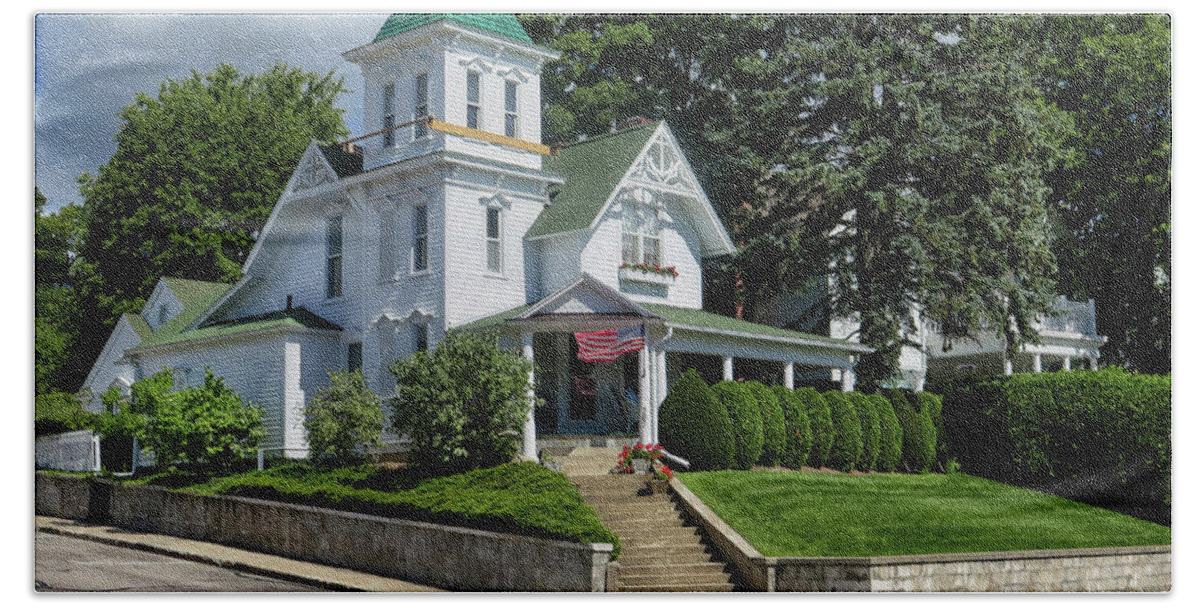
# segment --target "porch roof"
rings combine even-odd
[[[735,338],[753,339],[837,349],[857,353],[872,352],[871,348],[855,342],[789,330],[729,317],[707,311],[677,307],[660,304],[640,303],[643,308],[662,318],[653,320],[665,323],[668,328],[720,334]],[[509,321],[514,321],[537,304],[529,304],[474,321],[459,328],[465,331],[481,331],[501,328]]]

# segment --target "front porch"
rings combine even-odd
[[[607,447],[610,436],[648,444],[659,442],[658,411],[672,383],[690,367],[703,368],[708,381],[754,379],[791,388],[810,382],[827,384],[831,373],[841,378],[841,390],[853,391],[856,358],[870,349],[860,344],[755,324],[702,311],[634,301],[585,274],[577,281],[539,302],[468,324],[463,330],[499,330],[502,342],[519,349],[536,367],[530,378],[530,398],[543,401],[527,419],[523,433],[523,456],[536,458],[540,449],[554,444],[539,442],[538,433],[586,436],[589,446],[602,440]],[[637,349],[622,352],[610,361],[590,363],[580,359],[577,333],[624,329],[639,328],[641,339]]]

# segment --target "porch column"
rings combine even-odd
[[[1011,359],[1006,356],[1004,360],[1004,375],[1009,376],[1013,375],[1013,364]]]
[[[1089,360],[1090,369],[1093,371],[1098,371],[1098,358],[1094,357],[1090,357]]]
[[[666,351],[661,349],[656,352],[655,363],[655,384],[656,393],[655,398],[652,404],[652,443],[659,443],[659,426],[658,415],[661,404],[665,399],[668,391],[667,380],[667,372]]]
[[[787,361],[784,365],[783,374],[783,384],[787,389],[792,390],[794,389],[794,371],[795,363],[791,361]]]
[[[527,390],[527,397],[530,407],[524,426],[523,435],[522,456],[537,461],[536,429],[534,408],[536,404],[535,385],[535,378],[533,369],[531,368],[528,375]],[[532,364],[534,360],[534,341],[532,332],[523,332],[521,338],[523,356]]]
[[[841,388],[842,392],[853,392],[855,385],[855,375],[852,369],[848,368],[842,369],[842,386]]]
[[[734,378],[734,373],[733,356],[725,356],[723,359],[723,379],[726,381],[732,381]]]
[[[1063,371],[1071,371],[1071,357],[1067,356],[1063,358]]]
[[[653,398],[651,391],[650,381],[651,359],[648,341],[644,341],[643,345],[639,353],[639,388],[638,392],[639,398],[639,442],[644,443],[652,443],[653,427],[651,417]]]
[[[1033,373],[1042,373],[1042,361],[1040,353],[1033,353]]]

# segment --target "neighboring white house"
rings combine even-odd
[[[536,434],[636,434],[643,441],[657,440],[657,410],[671,382],[687,367],[717,368],[727,380],[741,375],[737,366],[771,367],[785,386],[806,373],[838,374],[844,390],[851,390],[856,357],[871,350],[858,343],[732,319],[702,310],[702,258],[733,253],[734,246],[665,122],[644,122],[553,151],[540,143],[540,75],[543,62],[557,55],[534,44],[511,15],[391,15],[373,42],[343,54],[364,72],[366,131],[383,131],[337,146],[309,146],[271,214],[235,285],[162,278],[141,314],[122,317],[84,386],[97,395],[165,368],[175,369],[179,383],[195,384],[208,366],[247,399],[263,405],[269,446],[294,457],[308,453],[301,418],[306,397],[326,383],[329,369],[360,368],[376,390],[389,395],[395,384],[386,367],[396,359],[435,345],[451,329],[499,331],[502,341],[535,360],[542,372],[532,383],[548,405],[527,421],[522,453],[536,455]],[[576,356],[575,332],[643,326],[646,346],[611,363],[585,363]]]

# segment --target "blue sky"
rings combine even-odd
[[[203,73],[226,61],[244,73],[262,72],[278,62],[322,73],[334,71],[352,92],[339,98],[350,130],[361,134],[361,77],[357,67],[343,60],[340,53],[371,41],[387,14],[356,13],[298,14],[41,14],[36,16],[34,24],[34,68],[35,183],[49,199],[50,208],[81,201],[75,179],[84,172],[96,173],[116,149],[113,139],[121,124],[118,114],[138,93],[157,94],[159,84],[169,78],[187,78],[193,68]]]

